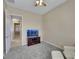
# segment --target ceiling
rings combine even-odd
[[[36,0],[6,0],[6,3],[11,6],[14,7],[27,11],[28,11],[38,14],[42,15],[53,9],[66,1],[67,0],[44,0],[44,2],[48,4],[47,5],[46,7],[35,7],[34,5]]]

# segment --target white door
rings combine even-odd
[[[6,45],[5,43],[6,47],[5,50],[6,48],[6,54],[7,54],[11,47],[11,24],[12,20],[11,22],[11,16],[7,15],[6,14],[5,25],[5,41]]]

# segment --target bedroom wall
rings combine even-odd
[[[39,30],[39,34],[41,37],[41,41],[42,39],[42,16],[26,11],[23,11],[19,9],[8,6],[6,8],[8,16],[9,15],[10,15],[22,16],[22,45],[25,45],[27,42],[27,37],[26,30],[30,28],[37,29]]]
[[[67,0],[65,3],[50,11],[46,14],[44,15],[43,20],[43,24],[44,26],[43,27],[45,32],[44,33],[44,41],[48,42],[52,44],[54,43],[54,44],[58,45],[63,48],[63,46],[66,46],[64,45],[69,46],[74,46],[75,44],[75,0]]]

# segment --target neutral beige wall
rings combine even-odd
[[[38,29],[39,30],[39,34],[41,37],[41,41],[42,39],[42,25],[43,27],[42,22],[42,16],[32,13],[31,13],[27,11],[23,11],[19,9],[8,6],[6,8],[8,16],[9,15],[10,15],[22,16],[22,45],[25,45],[27,42],[27,36],[26,32],[27,34],[26,30],[30,28],[34,29]]]
[[[43,27],[45,32],[44,35],[44,41],[45,41],[59,45],[61,47],[63,47],[64,45],[68,45],[72,46],[70,45],[74,46],[75,42],[75,31],[74,33],[75,29],[75,12],[74,8],[75,10],[75,5],[73,4],[75,4],[74,0],[66,0],[68,1],[63,4],[59,6],[53,10],[52,10],[46,14],[44,15],[43,20],[43,24],[44,26]]]

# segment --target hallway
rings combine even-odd
[[[22,42],[21,35],[21,28],[22,30],[21,23],[22,18],[21,20],[20,17],[20,16],[13,16],[12,23],[13,23],[13,27],[12,30],[13,28],[12,35],[12,42],[11,40],[12,44],[11,42],[11,48],[12,48],[16,47],[21,46],[21,40]]]

